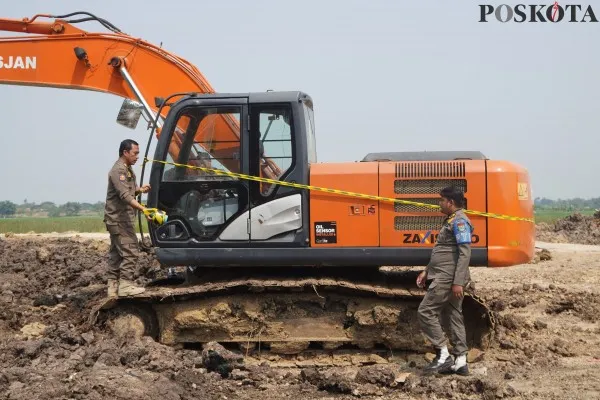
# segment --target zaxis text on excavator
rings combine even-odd
[[[158,139],[150,166],[148,207],[166,211],[169,220],[161,225],[147,225],[157,259],[167,268],[185,266],[185,283],[157,282],[143,294],[120,300],[120,304],[140,319],[146,333],[169,345],[214,341],[237,344],[250,353],[258,344],[279,354],[296,354],[315,347],[329,351],[348,348],[420,351],[427,348],[419,333],[416,310],[424,292],[415,285],[415,275],[386,266],[425,266],[444,216],[436,209],[418,205],[436,205],[442,188],[452,185],[463,190],[474,227],[471,266],[504,267],[530,262],[534,252],[533,206],[528,171],[512,162],[487,159],[480,151],[394,152],[367,154],[361,162],[317,163],[313,99],[302,91],[251,93],[216,93],[195,66],[155,45],[123,33],[111,23],[86,12],[57,16],[39,14],[30,19],[0,19],[0,30],[27,33],[21,36],[0,38],[0,83],[98,91],[125,98],[117,122],[134,128],[141,113],[152,123],[148,146],[154,137]],[[471,346],[484,346],[494,325],[493,315],[475,294],[465,299],[464,314]],[[389,202],[319,190],[306,190],[307,185],[398,200]],[[190,159],[204,158],[207,167],[223,174],[198,173],[177,164],[194,165]],[[78,29],[75,24],[95,20],[110,32],[95,33]],[[269,178],[263,181],[243,178],[245,176]],[[497,218],[498,213],[514,218]]]

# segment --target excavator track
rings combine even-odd
[[[268,355],[297,364],[309,358],[327,363],[334,359],[339,363],[377,362],[377,352],[423,352],[432,350],[421,334],[417,318],[417,308],[425,292],[414,285],[418,271],[383,271],[377,268],[320,269],[297,269],[242,268],[238,269],[203,269],[189,275],[187,281],[179,285],[171,285],[166,282],[156,282],[140,295],[119,299],[119,304],[112,309],[137,313],[144,326],[144,332],[165,345],[194,347],[214,341],[231,348],[236,348],[249,360],[258,355]],[[485,348],[490,343],[496,322],[494,314],[476,294],[468,291],[463,307],[468,338],[470,347]]]

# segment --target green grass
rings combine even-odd
[[[95,217],[32,217],[12,218],[0,219],[0,233],[5,233],[9,232],[16,233],[26,233],[30,232],[41,233],[47,233],[56,232],[61,233],[70,231],[85,232],[101,232],[106,231],[102,217],[97,216]]]
[[[71,231],[85,233],[107,233],[102,216],[87,216],[85,217],[29,217],[0,219],[0,233],[5,233],[10,232],[15,233],[27,233],[31,232],[40,233],[51,233],[53,232],[62,233]],[[145,233],[147,233],[147,224],[143,220],[143,228]],[[136,227],[136,231],[139,231],[137,218],[135,222]]]
[[[578,212],[584,215],[593,215],[594,211],[592,210],[569,211],[563,210],[536,210],[535,216],[534,216],[536,223],[544,222],[551,224],[556,222],[557,220]]]
[[[85,217],[28,217],[0,219],[0,233],[27,233],[31,232],[40,233],[49,233],[54,232],[61,233],[70,231],[91,233],[100,232],[106,232],[105,226],[102,220],[103,216],[87,216]],[[551,224],[558,220],[574,213],[574,211],[550,210],[537,210],[535,217],[536,223],[543,222]],[[585,215],[593,215],[593,210],[578,211]],[[144,220],[143,225],[144,232],[147,233],[147,226]],[[137,219],[135,225],[138,232],[139,230]]]

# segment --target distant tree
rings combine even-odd
[[[105,203],[100,201],[99,201],[92,206],[92,210],[95,212],[101,213],[103,212],[105,207]]]
[[[81,205],[79,203],[75,202],[67,202],[61,207],[64,211],[66,216],[77,216],[79,213],[81,209]]]
[[[4,217],[11,216],[15,214],[17,209],[17,205],[15,203],[8,201],[1,201],[0,204],[0,216]]]
[[[534,200],[534,203],[537,209],[546,209],[566,211],[572,211],[583,210],[596,209],[600,208],[600,197],[593,198],[589,199],[575,198],[569,199],[558,199],[554,200],[545,198],[539,198],[539,197]]]
[[[56,208],[56,207],[55,203],[48,201],[44,201],[46,202],[42,202],[39,207],[40,207],[40,209],[48,211],[51,209]]]

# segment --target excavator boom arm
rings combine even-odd
[[[141,39],[132,37],[123,33],[107,21],[83,12],[86,17],[75,21],[81,22],[95,19],[114,32],[98,33],[87,32],[76,27],[69,20],[57,19],[51,22],[42,22],[37,20],[51,16],[44,14],[37,15],[31,19],[0,19],[0,30],[27,33],[22,36],[0,37],[0,84],[22,85],[87,90],[108,93],[140,102],[144,105],[150,117],[154,117],[159,109],[153,102],[155,97],[165,98],[172,94],[181,92],[214,93],[214,89],[196,67],[184,59]],[[237,120],[224,116],[217,120],[210,132],[198,132],[194,141],[202,143],[209,141],[228,142],[239,139],[239,126]],[[235,173],[237,165],[228,161],[232,158],[219,151],[220,162]],[[177,159],[179,148],[176,140],[169,151],[173,158]],[[214,148],[205,148],[210,154]],[[167,114],[164,106],[162,118]]]
[[[53,22],[35,22],[36,19],[40,17],[52,18],[52,15],[42,14],[37,14],[32,19],[24,18],[21,20],[0,18],[0,31],[8,31],[35,34],[50,35],[54,34],[79,33],[85,33],[71,24],[63,20],[56,20]]]

